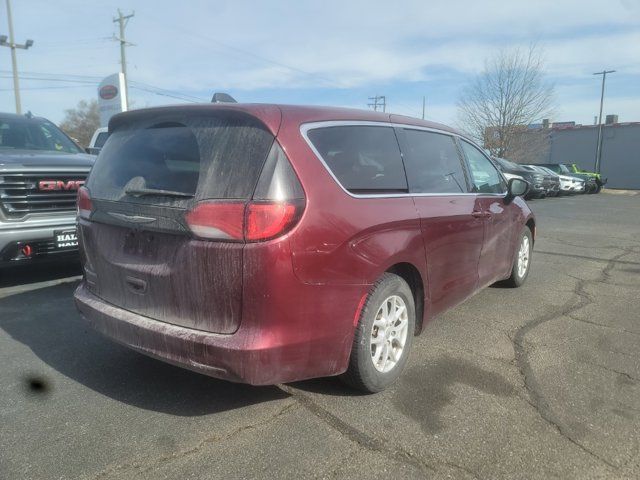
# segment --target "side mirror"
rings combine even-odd
[[[529,190],[529,183],[523,179],[515,178],[511,178],[508,182],[508,188],[507,199],[510,200],[518,196],[522,196],[526,195]]]

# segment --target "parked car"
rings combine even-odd
[[[607,183],[607,179],[602,179],[601,174],[581,169],[574,162],[573,164],[566,165],[570,171],[574,173],[585,174],[592,178],[596,184],[596,191],[593,193],[599,193],[604,185]]]
[[[116,341],[148,355],[219,378],[260,385],[342,374],[346,382],[367,392],[381,391],[398,377],[406,364],[413,338],[429,320],[498,280],[516,288],[524,283],[529,273],[536,220],[521,196],[527,193],[527,183],[514,178],[507,183],[481,150],[463,135],[443,125],[379,112],[332,108],[239,104],[212,104],[144,109],[119,114],[110,119],[110,136],[78,198],[79,228],[85,277],[75,293],[76,305],[92,326]]]
[[[538,168],[550,174],[554,175],[558,178],[559,184],[559,191],[558,195],[565,194],[584,193],[585,188],[585,184],[584,180],[571,176],[556,173],[548,168],[538,165],[534,165]]]
[[[92,137],[89,145],[86,149],[86,152],[97,156],[104,145],[109,135],[107,127],[99,127],[94,133]]]
[[[0,267],[44,259],[77,257],[76,220],[76,199],[77,189],[82,186],[95,158],[86,154],[65,134],[51,122],[43,118],[0,113]]]
[[[526,198],[545,198],[547,190],[544,184],[544,177],[546,176],[539,172],[533,171],[526,169],[521,165],[499,157],[491,157],[495,165],[503,174],[516,175],[526,180],[530,187]]]
[[[522,167],[532,172],[542,174],[543,176],[542,184],[545,191],[546,197],[553,197],[558,195],[560,190],[560,180],[557,174],[545,170],[535,165],[522,165]]]
[[[595,178],[587,174],[573,172],[567,165],[561,163],[559,164],[540,164],[540,166],[544,166],[557,173],[582,179],[584,182],[584,193],[597,193],[601,190],[598,189],[598,185]]]

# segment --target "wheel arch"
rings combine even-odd
[[[399,262],[389,267],[385,272],[397,275],[407,282],[413,294],[416,313],[416,318],[414,335],[419,335],[423,329],[425,308],[425,285],[421,274],[417,267],[411,263],[405,262]]]
[[[531,217],[529,217],[525,223],[525,227],[526,225],[530,230],[532,234],[532,239],[534,244],[535,244],[536,234],[536,224],[535,219],[532,215]]]

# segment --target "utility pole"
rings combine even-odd
[[[602,81],[601,94],[599,115],[598,122],[598,133],[596,151],[594,170],[596,173],[600,173],[600,169],[602,149],[602,117],[604,96],[606,76],[607,74],[616,72],[613,70],[608,71],[604,70],[600,72],[593,73],[593,75],[602,75]]]
[[[17,67],[17,63],[16,50],[17,48],[26,50],[32,46],[34,42],[30,39],[26,40],[25,44],[17,44],[15,43],[12,19],[11,6],[10,0],[6,0],[8,24],[9,30],[9,37],[7,43],[7,36],[3,35],[0,35],[0,46],[4,46],[11,49],[13,77],[16,111],[17,115],[22,113],[19,83],[19,77]]]
[[[124,15],[119,8],[118,10],[118,17],[113,18],[114,23],[119,23],[119,37],[114,39],[120,42],[121,66],[121,72],[123,73],[124,79],[125,93],[126,105],[127,111],[129,106],[128,86],[126,66],[126,56],[125,47],[134,45],[127,42],[125,38],[125,29],[128,23],[129,19],[135,15],[135,11],[128,15]]]
[[[424,121],[425,117],[425,112],[426,102],[426,98],[427,97],[423,96],[422,109],[422,118]]]
[[[373,102],[374,103],[370,103],[366,104],[370,107],[373,107],[374,111],[378,111],[378,107],[381,107],[383,112],[386,112],[386,96],[379,96],[377,95],[373,97],[368,97],[369,100]]]

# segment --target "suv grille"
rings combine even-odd
[[[83,182],[88,174],[75,172],[71,173],[12,173],[0,174],[0,204],[5,214],[11,217],[19,217],[29,213],[48,212],[57,212],[74,211],[76,204],[78,181]],[[48,188],[44,189],[39,188],[39,182],[47,181]]]

